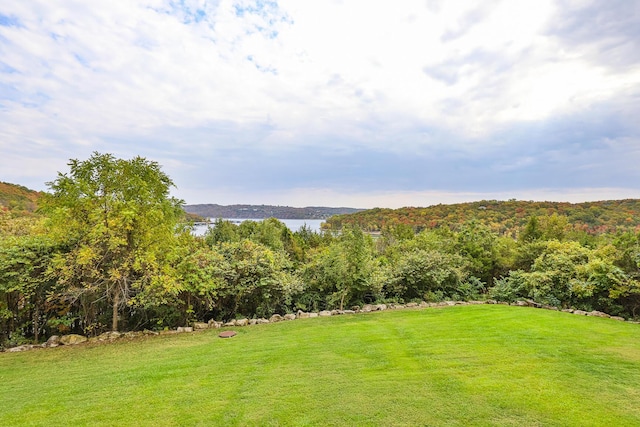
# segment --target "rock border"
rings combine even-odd
[[[146,336],[185,333],[191,333],[209,329],[219,329],[225,327],[240,327],[281,322],[302,319],[369,313],[388,310],[415,309],[471,305],[494,304],[536,308],[563,312],[578,315],[606,318],[640,325],[640,322],[629,320],[619,316],[612,316],[606,313],[594,310],[589,312],[575,309],[559,309],[558,307],[542,304],[528,299],[524,300],[518,300],[512,303],[504,302],[490,299],[485,301],[445,301],[434,303],[428,303],[424,301],[418,303],[412,302],[404,304],[395,303],[381,304],[367,304],[361,307],[354,306],[347,310],[325,310],[317,312],[305,312],[299,309],[296,314],[288,313],[284,315],[274,314],[268,319],[264,318],[251,319],[245,318],[223,322],[212,319],[207,322],[194,322],[192,326],[180,327],[173,330],[153,331],[148,330],[122,333],[110,331],[95,337],[88,338],[82,335],[72,334],[60,336],[53,335],[44,343],[39,345],[29,344],[6,349],[5,352],[19,352],[42,348],[54,348],[62,345],[67,346],[88,343],[96,343],[111,342],[122,339],[131,339]]]

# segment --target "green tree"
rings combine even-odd
[[[119,313],[136,296],[136,303],[143,305],[152,300],[152,294],[165,290],[174,284],[169,260],[179,221],[183,214],[181,201],[169,195],[174,183],[161,169],[158,163],[139,157],[128,160],[118,159],[109,154],[94,153],[87,161],[71,160],[69,173],[59,173],[57,179],[47,184],[53,193],[45,199],[44,209],[50,216],[49,224],[53,236],[68,243],[71,249],[55,258],[54,263],[59,280],[76,298],[87,294],[93,299],[92,304],[103,298],[111,303],[111,330],[117,330]]]
[[[49,293],[55,286],[55,280],[49,273],[52,257],[57,249],[54,243],[44,235],[26,235],[28,236],[12,237],[0,240],[0,343],[10,338],[10,334],[18,332],[23,336],[31,336],[37,343],[46,325],[48,313],[46,301]]]
[[[372,238],[356,227],[346,226],[338,238],[328,246],[322,247],[315,251],[305,269],[304,275],[309,286],[307,290],[327,297],[326,304],[343,310],[345,304],[362,301],[367,296],[374,298],[380,295],[382,283],[375,279],[378,268]]]
[[[217,298],[215,304],[218,312],[225,318],[229,318],[239,315],[250,316],[254,315],[265,316],[278,312],[287,311],[291,306],[294,296],[302,290],[302,285],[298,277],[291,270],[291,264],[283,251],[274,251],[262,244],[245,239],[238,242],[225,242],[215,248],[217,255],[211,255],[206,263],[208,280],[212,288],[216,289]]]

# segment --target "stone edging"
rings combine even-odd
[[[304,312],[300,310],[295,314],[291,313],[283,315],[275,314],[268,319],[264,318],[252,319],[243,318],[226,322],[219,322],[212,319],[208,322],[196,322],[190,327],[179,327],[175,330],[153,331],[148,330],[122,333],[118,332],[106,332],[96,337],[88,338],[84,336],[75,334],[60,336],[55,335],[50,337],[45,344],[37,345],[23,345],[7,349],[6,352],[18,352],[41,348],[53,348],[62,345],[75,345],[84,343],[109,342],[125,338],[137,338],[143,336],[185,333],[208,329],[219,329],[223,327],[241,327],[259,324],[264,324],[308,318],[313,318],[374,312],[379,311],[405,309],[415,309],[435,307],[446,307],[460,305],[471,305],[496,304],[538,308],[564,312],[579,315],[607,318],[620,321],[626,321],[623,317],[610,315],[599,311],[586,311],[570,309],[564,309],[560,310],[556,307],[537,303],[531,300],[519,300],[512,304],[490,300],[484,301],[446,301],[435,303],[428,303],[423,301],[419,303],[395,304],[368,304],[361,307],[355,306],[348,310],[328,310],[317,312]],[[628,321],[628,323],[640,323],[635,321]]]

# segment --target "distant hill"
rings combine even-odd
[[[262,219],[273,217],[280,219],[315,219],[324,220],[334,215],[355,213],[363,210],[343,207],[336,208],[326,207],[305,207],[301,208],[284,206],[264,205],[233,205],[203,204],[197,204],[195,205],[185,205],[184,208],[186,212],[198,215],[203,217],[216,218],[249,219]]]
[[[0,209],[13,212],[14,213],[33,213],[37,208],[39,200],[43,193],[32,190],[20,185],[13,184],[4,182],[0,182]]]
[[[581,203],[519,201],[513,200],[505,201],[487,200],[469,203],[463,203],[446,205],[442,204],[428,207],[408,207],[397,209],[371,209],[348,215],[337,215],[327,220],[323,226],[328,229],[340,229],[347,224],[353,224],[369,231],[380,231],[386,227],[402,224],[410,226],[417,231],[445,226],[454,227],[470,220],[476,220],[488,226],[498,234],[515,236],[531,216],[543,217],[555,214],[566,217],[573,230],[596,234],[626,230],[640,231],[640,199],[627,199]]]

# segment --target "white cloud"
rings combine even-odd
[[[15,19],[20,25],[0,25],[0,150],[11,154],[0,159],[0,169],[12,177],[28,176],[40,167],[15,168],[20,159],[79,157],[94,150],[146,155],[176,161],[170,165],[178,174],[195,173],[203,180],[212,175],[206,168],[192,170],[206,152],[210,157],[225,150],[247,148],[246,156],[267,151],[283,157],[298,147],[320,148],[347,155],[366,149],[393,154],[451,150],[452,158],[472,158],[499,147],[524,143],[503,138],[505,130],[526,122],[537,123],[580,114],[594,107],[616,101],[627,127],[637,115],[638,106],[632,95],[640,83],[640,68],[632,62],[618,67],[596,61],[603,43],[571,42],[553,27],[554,19],[592,6],[592,2],[557,3],[550,0],[496,1],[451,0],[436,2],[405,0],[391,4],[361,0],[311,1],[190,0],[182,2],[154,0],[98,2],[34,0],[4,4],[1,14]],[[536,156],[529,151],[501,169],[515,171],[533,166]],[[612,140],[638,141],[637,127],[627,135],[611,135]],[[612,33],[606,37],[630,50],[623,33]]]

